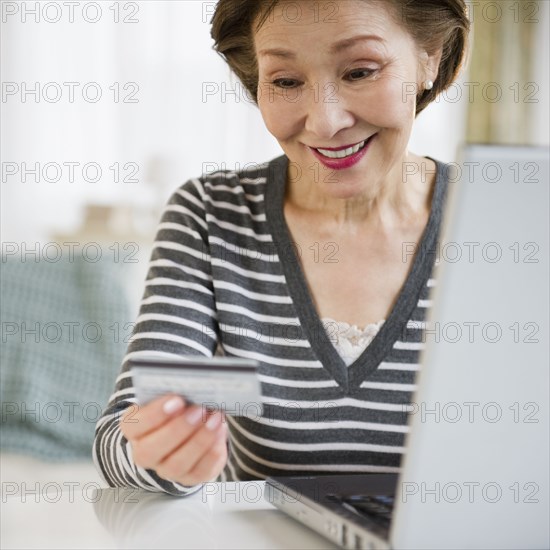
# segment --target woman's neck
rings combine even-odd
[[[370,189],[359,196],[347,198],[339,198],[321,194],[319,184],[312,180],[293,181],[287,177],[285,208],[291,208],[294,214],[307,217],[309,223],[320,224],[326,230],[352,234],[367,227],[383,230],[392,230],[422,223],[429,215],[432,195],[436,178],[434,161],[410,154],[409,162],[426,167],[404,179],[401,165],[390,173],[374,189]]]

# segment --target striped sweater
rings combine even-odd
[[[411,269],[389,316],[371,343],[353,363],[347,367],[332,344],[317,313],[283,214],[288,158],[283,155],[263,164],[239,171],[221,170],[186,182],[174,192],[165,208],[154,244],[138,318],[112,397],[97,425],[93,452],[96,466],[110,486],[131,486],[178,495],[188,494],[198,489],[161,479],[155,472],[134,465],[130,445],[120,431],[119,420],[123,410],[136,401],[127,362],[140,356],[219,355],[258,359],[264,409],[264,416],[252,418],[229,416],[229,459],[218,481],[259,480],[271,475],[301,475],[352,472],[398,472],[404,450],[408,407],[412,400],[433,276],[436,248],[447,185],[447,166],[436,160],[437,172],[430,215]]]

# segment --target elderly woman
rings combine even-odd
[[[268,130],[277,140],[285,154],[253,169],[210,173],[186,182],[171,197],[159,226],[137,324],[113,396],[97,427],[94,456],[100,471],[111,486],[131,486],[178,495],[189,494],[209,480],[256,480],[267,476],[399,471],[423,336],[423,321],[429,308],[436,247],[447,181],[446,164],[408,152],[407,146],[415,117],[455,80],[464,58],[469,26],[464,0],[403,0],[289,1],[220,0],[211,24],[215,46],[255,100]],[[253,418],[212,413],[203,419],[201,409],[169,394],[136,410],[128,360],[151,354],[225,356],[258,359],[265,415]]]

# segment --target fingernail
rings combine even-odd
[[[203,412],[201,407],[197,407],[199,408],[192,408],[185,416],[186,421],[191,425],[196,425],[201,419]]]
[[[175,396],[164,403],[163,407],[163,411],[168,415],[173,413],[178,410],[183,408],[184,404],[182,399],[179,397]]]
[[[221,413],[214,413],[209,419],[206,423],[207,430],[208,429],[212,431],[216,429],[221,423],[222,420]]]

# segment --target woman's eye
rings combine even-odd
[[[274,81],[273,82],[274,85],[281,88],[293,88],[296,81],[291,79],[286,78],[282,78]]]
[[[349,72],[348,75],[349,79],[353,81],[354,80],[360,80],[366,77],[372,76],[376,71],[376,69],[369,69],[363,68],[361,69],[355,69]]]

